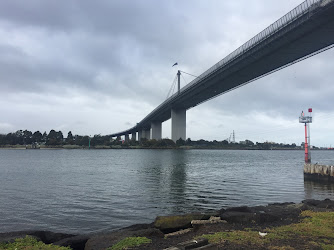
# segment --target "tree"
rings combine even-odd
[[[82,137],[79,143],[80,146],[88,146],[89,144],[89,137],[87,136],[83,136],[85,137]]]
[[[37,131],[33,133],[32,138],[33,142],[38,142],[39,144],[42,140],[43,135],[38,131]]]
[[[33,141],[32,137],[33,135],[31,131],[25,130],[23,132],[24,143],[27,144],[31,144]]]
[[[56,131],[52,129],[48,135],[47,138],[46,144],[49,145],[61,145],[63,142],[63,135],[61,131],[56,132]]]
[[[45,131],[42,136],[42,141],[45,142],[47,141],[47,135],[46,131]]]
[[[71,131],[69,131],[66,139],[66,143],[73,145],[74,144],[74,140],[72,139],[74,139]]]
[[[176,141],[176,145],[179,147],[180,146],[184,146],[185,144],[185,140],[184,140],[181,138],[180,138]]]

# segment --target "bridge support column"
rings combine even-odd
[[[136,132],[132,132],[132,136],[131,140],[134,141],[136,141]]]
[[[161,140],[162,136],[162,122],[158,122],[156,121],[151,123],[152,132],[151,139],[160,140]]]
[[[129,140],[129,134],[125,134],[125,141],[128,142]]]
[[[142,141],[141,140],[143,137],[142,131],[138,131],[138,141]]]
[[[141,138],[150,139],[150,130],[144,129],[142,130],[142,134]]]
[[[150,140],[150,129],[151,128],[145,130],[145,138],[148,140]]]
[[[181,138],[181,139],[186,140],[186,109],[172,109],[171,112],[171,136],[173,141],[175,142]]]

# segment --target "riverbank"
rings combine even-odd
[[[106,249],[110,247],[125,246],[134,242],[143,243],[134,249],[190,249],[185,246],[201,249],[334,249],[334,201],[326,199],[322,201],[314,200],[304,200],[301,204],[289,203],[276,203],[265,206],[247,207],[235,207],[221,210],[208,214],[190,214],[174,216],[158,216],[155,221],[150,224],[134,225],[117,231],[86,235],[74,235],[41,231],[32,231],[4,233],[0,233],[0,242],[6,242],[29,235],[47,244],[52,244],[62,246],[69,246],[73,249],[80,249],[91,250]]]
[[[254,148],[256,147],[250,148],[244,147],[240,148],[236,147],[205,147],[191,146],[169,147],[156,147],[134,146],[123,146],[119,145],[113,146],[103,146],[105,145],[97,146],[93,146],[89,148],[88,146],[69,145],[51,146],[47,146],[43,145],[36,149],[28,148],[23,145],[14,145],[10,146],[0,146],[0,151],[1,149],[24,150],[33,150],[64,149],[70,149],[68,150],[77,149],[90,150],[109,149],[116,149],[114,150],[121,149],[158,149],[162,150],[165,149],[188,150],[194,150],[192,149],[199,150],[250,150],[269,151],[273,150],[278,151],[304,151],[304,149],[296,148],[270,148],[272,149]],[[328,149],[312,149],[315,150],[330,150]]]

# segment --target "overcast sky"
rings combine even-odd
[[[74,134],[89,135],[99,134],[106,135],[127,129],[135,125],[165,99],[178,69],[195,75],[199,75],[303,1],[297,0],[282,0],[278,1],[258,0],[249,1],[243,0],[197,0],[169,1],[144,0],[140,1],[120,0],[116,1],[62,0],[55,1],[37,0],[5,0],[0,2],[0,133],[7,133],[22,129],[37,131],[61,130],[66,136],[69,130]],[[221,140],[228,138],[234,129],[237,141],[248,139],[257,142],[270,141],[300,144],[304,139],[303,125],[298,123],[298,116],[309,107],[313,108],[314,121],[311,127],[311,144],[319,146],[334,146],[334,84],[334,50],[327,51],[216,98],[187,111],[187,136],[192,139]],[[163,123],[163,137],[171,137],[170,120]],[[193,77],[185,75],[181,82],[182,86],[191,81]],[[172,66],[175,62],[179,64],[178,68]]]

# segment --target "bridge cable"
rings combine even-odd
[[[173,81],[170,89],[167,95],[166,99],[168,99],[172,91],[174,91],[176,81],[177,77],[177,75],[176,75]]]
[[[180,70],[180,72],[187,74],[196,78],[199,78],[199,76],[196,76],[194,75]]]
[[[181,74],[182,77],[186,85],[187,85],[187,83],[183,75]]]

